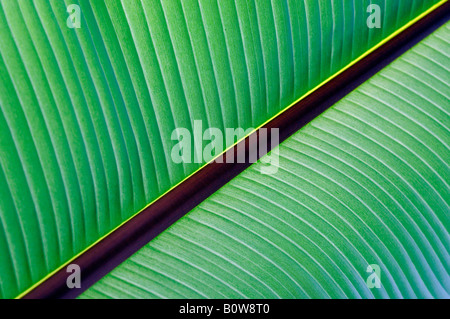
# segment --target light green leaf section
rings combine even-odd
[[[450,298],[450,166],[450,22],[438,30],[280,145],[278,173],[271,175],[261,175],[261,161],[253,165],[214,194],[85,292],[80,298]],[[367,271],[368,265],[379,265],[380,288],[369,288],[366,281],[372,273]]]
[[[305,1],[233,0],[106,0],[0,0],[0,298],[16,297],[57,269],[199,168],[203,164],[174,164],[169,154],[176,141],[170,140],[174,128],[192,129],[193,120],[202,120],[205,128],[257,127],[429,8],[436,4],[438,0],[311,0]],[[367,5],[380,4],[382,24],[381,29],[368,29],[367,24]],[[80,5],[80,29],[68,28],[69,4]]]

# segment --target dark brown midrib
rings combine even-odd
[[[64,267],[23,297],[27,299],[48,298],[74,298],[80,294],[187,213],[229,181],[251,165],[246,158],[246,163],[214,163],[209,164],[147,208],[71,262],[80,266],[81,270],[81,289],[69,289],[66,284],[68,274]],[[268,129],[270,139],[270,128],[279,128],[279,139],[280,143],[321,113],[346,95],[449,19],[450,3],[447,2],[408,28],[363,59],[271,121],[264,127]],[[248,138],[243,141],[247,151],[250,145]],[[236,145],[233,150],[236,159]],[[259,134],[259,130],[253,134]]]

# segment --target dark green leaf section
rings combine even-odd
[[[450,128],[450,22],[441,28],[376,75],[279,146],[279,171],[272,175],[263,175],[260,171],[265,164],[258,162],[230,182],[84,293],[81,298],[231,298],[416,298],[450,298],[450,192],[449,188]],[[367,267],[373,264],[380,265],[381,288],[370,289],[366,284],[368,276]]]
[[[314,1],[182,0],[94,0],[2,0],[0,4],[0,298],[15,297],[56,269],[200,167],[202,163],[176,164],[169,157],[176,142],[170,139],[174,128],[192,129],[194,120],[202,120],[204,128],[246,128],[258,126],[437,2],[437,0],[352,0]],[[366,24],[369,3],[380,4],[382,29],[369,29]],[[79,4],[81,9],[81,29],[67,28],[69,4]]]

